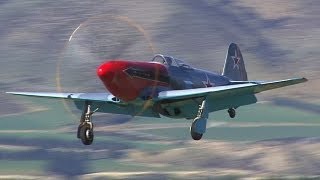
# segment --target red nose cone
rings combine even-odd
[[[113,69],[114,71],[113,66],[113,62],[108,62],[106,63],[105,63],[101,65],[97,68],[97,74],[101,80],[106,81],[106,80],[111,81],[113,78],[114,74]]]

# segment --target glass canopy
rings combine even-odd
[[[152,59],[151,62],[159,63],[169,66],[173,66],[187,68],[191,69],[191,66],[187,64],[183,61],[178,59],[176,59],[171,56],[165,56],[161,54],[159,54],[155,55]]]

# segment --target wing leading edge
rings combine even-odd
[[[206,88],[189,89],[183,90],[179,90],[163,91],[159,93],[158,97],[155,98],[156,101],[167,100],[176,100],[189,99],[206,96],[214,97],[219,98],[226,96],[241,95],[250,94],[254,94],[269,90],[287,86],[305,82],[308,80],[305,78],[293,78],[295,79],[290,79],[275,81],[266,82],[252,81],[247,83],[231,85],[221,86]]]
[[[60,93],[40,92],[6,92],[6,93],[15,95],[28,96],[38,97],[51,98],[67,99],[81,101],[88,101],[105,102],[120,103],[120,100],[114,96],[110,93]]]
[[[168,100],[177,100],[190,99],[199,97],[208,96],[219,98],[226,96],[241,95],[250,94],[254,94],[269,90],[287,86],[305,82],[308,80],[305,78],[295,78],[293,79],[289,79],[276,81],[266,82],[252,81],[247,83],[230,85],[213,87],[181,90],[177,90],[163,91],[159,93],[157,97],[154,98],[155,101]],[[16,95],[37,97],[54,98],[66,99],[82,101],[92,101],[103,102],[120,103],[120,100],[110,93],[58,93],[36,92],[7,92],[5,93]]]

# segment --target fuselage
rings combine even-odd
[[[185,64],[178,64],[174,65],[165,63],[161,63],[153,61],[151,62],[142,62],[119,60],[114,61],[109,61],[102,64],[97,68],[97,74],[107,89],[114,95],[120,99],[127,102],[133,101],[139,98],[145,100],[154,96],[161,91],[166,90],[176,90],[198,88],[211,87],[225,85],[230,83],[229,79],[223,76],[207,71],[197,69]]]

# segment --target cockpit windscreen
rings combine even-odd
[[[165,56],[161,54],[156,54],[158,55],[155,55],[151,61],[151,62],[160,63],[168,66],[172,66],[184,68],[192,69],[192,67],[184,62],[184,61],[177,59],[174,58],[170,56]]]

